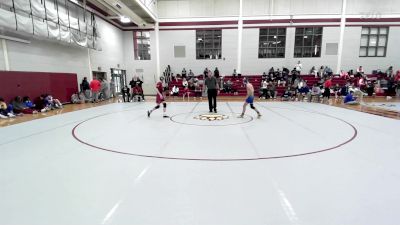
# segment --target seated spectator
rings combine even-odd
[[[23,102],[23,100],[21,96],[16,96],[14,100],[12,102],[13,110],[17,113],[30,114],[34,114],[39,113],[36,110],[28,108]]]
[[[23,103],[24,101],[25,106],[31,109],[35,109],[36,105],[33,103],[32,102],[28,96],[24,96],[23,99]]]
[[[50,106],[53,110],[54,108],[58,109],[63,108],[62,103],[57,99],[53,98],[53,96],[49,94],[46,94],[45,101],[47,101],[47,104],[50,105]]]
[[[292,92],[290,91],[290,87],[287,87],[287,88],[284,92],[281,98],[282,101],[290,101],[292,97]]]
[[[396,80],[398,81],[395,81],[395,87],[396,97],[400,97],[400,80]]]
[[[75,93],[71,95],[71,103],[76,104],[81,104],[85,103],[85,99],[81,99],[80,93],[76,92]]]
[[[312,102],[313,98],[315,99],[316,98],[318,103],[319,102],[320,102],[321,89],[320,88],[318,85],[319,84],[314,84],[312,89],[311,90],[310,94],[309,92],[308,101],[311,102]]]
[[[268,76],[274,75],[275,71],[273,67],[272,67],[269,69]]]
[[[340,89],[341,91],[341,89],[338,83],[333,87],[333,89],[335,96],[336,100],[338,97],[339,96],[341,95]]]
[[[349,85],[351,85],[347,82],[344,86],[341,87],[340,94],[342,96],[347,96],[347,95],[349,92]]]
[[[232,91],[232,83],[231,79],[228,79],[225,83],[224,81],[223,87],[223,91],[226,93],[231,93]]]
[[[325,69],[324,73],[324,77],[331,76],[333,73],[332,69],[330,67],[326,66]]]
[[[300,88],[299,88],[297,97],[299,101],[303,101],[305,97],[307,97],[310,91],[310,90],[306,82],[304,82]]]
[[[359,103],[353,95],[354,92],[352,91],[351,90],[347,96],[346,94],[346,97],[344,99],[344,104],[351,105],[358,105]]]
[[[198,96],[201,100],[202,96],[202,87],[200,83],[196,77],[194,80],[195,92],[195,96],[197,100]]]
[[[310,73],[312,76],[313,74],[316,79],[318,77],[318,73],[316,68],[314,67],[316,66],[313,66],[310,71]]]
[[[171,93],[171,97],[172,95],[174,99],[175,96],[179,96],[179,88],[178,87],[174,85],[172,88]]]
[[[370,95],[370,97],[374,95],[375,87],[374,83],[370,82],[368,83],[367,84],[366,91],[368,95],[369,97]]]
[[[129,102],[130,100],[130,91],[127,85],[126,85],[121,89],[123,100],[123,102]]]
[[[345,79],[346,79],[346,80],[350,78],[349,74],[347,74],[349,73],[343,70],[341,70],[340,73],[340,78]]]
[[[208,74],[208,70],[209,71],[207,67],[206,67],[203,72],[203,74],[206,78]]]
[[[262,78],[263,80],[267,79],[267,74],[264,72],[263,71]]]
[[[238,75],[236,71],[236,69],[234,69],[232,76],[235,77]]]
[[[8,106],[7,105],[4,100],[4,99],[0,97],[0,118],[10,118],[15,117],[15,115],[12,111],[12,108]]]

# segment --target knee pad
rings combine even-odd
[[[250,104],[251,109],[255,109],[254,105],[252,104]]]
[[[164,109],[165,107],[166,109],[167,105],[164,101],[163,106]]]
[[[160,105],[156,105],[158,106],[155,106],[155,110],[156,109],[160,108]]]

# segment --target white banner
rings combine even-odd
[[[69,28],[64,26],[61,26],[60,29],[60,36],[62,41],[65,42],[70,43],[71,41],[71,34]]]
[[[48,33],[47,26],[46,22],[45,22],[42,20],[38,20],[34,19],[33,21],[34,25],[34,34],[42,37],[48,37]]]
[[[43,19],[45,18],[45,11],[44,6],[41,2],[41,0],[31,0],[32,8],[32,14],[37,17],[39,17]]]
[[[14,13],[0,8],[0,28],[2,27],[15,30],[16,28],[16,24],[15,15]]]
[[[94,48],[93,43],[93,36],[89,35],[87,37],[87,47],[90,48]]]
[[[29,0],[14,0],[15,9],[18,10],[24,11],[25,12],[29,12],[30,14],[31,10]],[[11,2],[13,1],[8,0]]]
[[[74,18],[70,16],[69,18],[70,22],[70,28],[72,28],[78,30],[79,30],[78,19]]]
[[[52,6],[47,6],[46,4],[46,10],[47,20],[52,21],[58,23],[58,14],[56,9]]]
[[[50,38],[60,40],[60,32],[59,25],[50,21],[47,22],[48,26],[49,36]]]
[[[0,4],[3,5],[10,7],[10,8],[14,6],[13,5],[12,0],[0,0]]]
[[[59,13],[59,21],[61,25],[69,27],[69,22],[68,15],[64,13],[60,12]]]
[[[17,20],[17,29],[18,31],[22,31],[26,32],[30,34],[33,34],[33,23],[32,18],[27,17],[16,14]]]
[[[79,21],[80,31],[84,33],[87,33],[86,28],[87,28],[87,24],[85,22],[81,21]]]

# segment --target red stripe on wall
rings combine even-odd
[[[192,26],[209,25],[225,25],[234,24],[238,24],[238,21],[199,21],[195,22],[163,22],[158,25],[161,26]]]
[[[70,102],[70,98],[73,93],[78,91],[78,87],[77,74],[69,73],[60,73],[38,72],[5,71],[0,71],[0,96],[4,98],[8,102],[15,98],[17,96],[29,96],[33,100],[42,94],[51,94],[54,98],[58,98],[62,102]]]
[[[400,22],[400,18],[348,18],[347,17],[346,22]]]
[[[164,31],[177,30],[204,30],[217,29],[215,30],[222,29],[238,29],[238,27],[214,27],[202,28],[198,28],[195,27],[191,28],[160,28],[160,31]]]

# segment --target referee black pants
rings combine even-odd
[[[217,94],[217,90],[215,89],[209,89],[207,90],[209,106],[209,111],[213,111],[212,110],[216,111],[217,104],[216,100]]]

